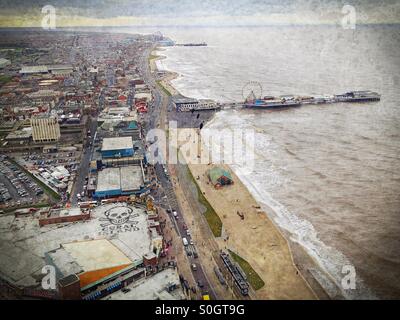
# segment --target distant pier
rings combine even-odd
[[[189,43],[175,44],[175,46],[191,46],[189,47],[196,46],[194,47],[201,46],[207,46],[207,43],[203,42],[199,43]]]

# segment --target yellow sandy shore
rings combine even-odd
[[[221,249],[229,248],[249,262],[253,268],[265,282],[265,286],[256,292],[258,299],[315,299],[316,297],[313,292],[294,265],[290,250],[286,240],[264,212],[259,209],[256,201],[234,173],[226,166],[222,166],[231,172],[235,184],[218,190],[210,184],[206,173],[213,165],[196,165],[188,165],[194,177],[201,177],[197,181],[203,193],[222,221],[224,232],[230,237],[226,243],[222,238],[217,240]],[[236,212],[243,212],[245,216],[243,221]]]

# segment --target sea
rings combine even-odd
[[[214,129],[239,128],[253,130],[256,134],[252,171],[238,164],[231,167],[278,227],[284,232],[290,242],[299,245],[319,267],[314,276],[330,297],[350,299],[371,299],[400,298],[400,34],[400,25],[357,25],[355,29],[344,29],[340,26],[328,25],[301,26],[149,28],[139,28],[128,32],[150,33],[158,30],[178,43],[207,42],[207,47],[167,47],[158,53],[167,58],[157,61],[159,68],[176,72],[180,75],[172,83],[182,94],[189,97],[214,99],[219,102],[242,101],[250,89],[263,96],[294,94],[310,95],[337,94],[355,90],[371,90],[382,94],[381,101],[369,103],[312,105],[271,111],[240,109],[228,109],[218,112],[205,128]]]

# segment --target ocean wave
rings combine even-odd
[[[344,276],[342,270],[344,266],[353,266],[351,262],[346,256],[336,249],[327,245],[318,237],[318,233],[310,222],[305,219],[300,218],[299,214],[288,210],[282,203],[273,198],[272,194],[266,190],[279,186],[284,188],[284,184],[288,182],[287,178],[280,175],[279,172],[283,168],[276,168],[268,160],[268,151],[273,152],[274,147],[272,141],[272,137],[268,137],[264,129],[262,132],[263,138],[258,137],[257,142],[261,143],[263,152],[259,152],[253,157],[256,159],[255,166],[251,171],[244,165],[232,164],[231,168],[254,197],[267,214],[276,224],[280,228],[287,231],[290,235],[289,240],[302,246],[318,265],[324,273],[314,271],[315,278],[330,296],[335,297],[338,293],[346,299],[374,299],[376,297],[358,275],[356,278],[356,289],[343,289],[341,282]],[[238,112],[233,112],[229,113],[222,111],[213,118],[205,127],[210,129],[233,128],[240,126],[241,128],[252,127],[249,123],[249,116],[243,116]],[[210,150],[217,149],[221,146],[214,142],[213,146],[207,145]],[[260,157],[261,153],[265,156]]]
[[[318,238],[318,234],[313,225],[308,221],[299,217],[299,215],[290,211],[281,203],[273,198],[270,193],[266,192],[258,180],[255,180],[253,175],[249,176],[245,174],[236,166],[231,166],[235,173],[249,190],[257,201],[275,222],[279,227],[291,233],[290,240],[302,246],[307,252],[329,276],[324,282],[320,283],[328,293],[331,291],[332,285],[336,286],[343,296],[347,299],[373,299],[377,297],[364,285],[363,280],[357,277],[355,290],[347,289],[349,290],[342,289],[341,282],[344,276],[342,272],[343,266],[351,266],[353,265],[346,256],[334,248],[328,246]],[[327,284],[330,279],[331,283]],[[270,209],[274,210],[271,213]]]

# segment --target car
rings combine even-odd
[[[189,245],[194,245],[194,241],[191,239],[189,243],[191,244]]]
[[[191,235],[190,231],[188,228],[186,231],[186,235],[189,236]]]
[[[197,265],[193,263],[192,265],[191,263],[191,268],[193,271],[197,271]]]
[[[204,285],[200,279],[199,281],[198,279],[197,284],[199,288],[203,288],[204,286]]]

